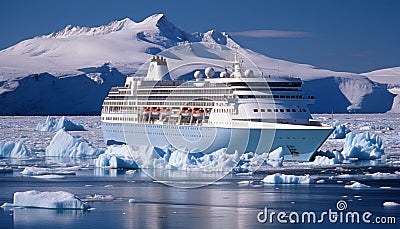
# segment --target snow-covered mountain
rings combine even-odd
[[[170,22],[161,14],[156,14],[140,22],[134,22],[128,18],[110,23],[106,25],[91,28],[68,25],[59,32],[26,40],[6,49],[0,51],[0,114],[98,114],[101,109],[101,103],[111,86],[123,85],[125,75],[134,73],[138,68],[153,55],[173,46],[186,42],[208,42],[220,44],[237,49],[257,65],[264,74],[279,75],[297,75],[305,81],[304,87],[306,91],[317,96],[317,103],[312,107],[313,112],[368,112],[385,112],[391,109],[394,95],[388,92],[385,85],[374,82],[362,75],[319,69],[307,64],[299,64],[282,60],[273,59],[242,47],[238,44],[226,33],[213,30],[203,33],[188,33],[180,29]]]
[[[375,82],[388,85],[388,90],[397,97],[394,98],[392,107],[390,111],[391,112],[396,113],[400,113],[400,67],[395,67],[391,68],[388,68],[361,74],[367,77],[371,80]]]

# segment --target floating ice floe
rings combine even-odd
[[[13,198],[13,204],[6,203],[1,207],[31,207],[36,208],[59,209],[80,209],[84,210],[90,207],[84,203],[78,198],[72,194],[68,192],[61,191],[51,192],[42,192],[34,190],[24,192],[15,192]]]
[[[346,159],[353,158],[364,160],[368,160],[381,158],[384,154],[384,150],[382,142],[382,139],[378,136],[374,134],[371,135],[369,132],[357,134],[351,132],[346,135],[345,142],[342,154]]]
[[[31,176],[51,175],[75,175],[76,173],[75,171],[69,168],[50,168],[32,167],[26,167],[21,173],[21,174]],[[75,167],[72,168],[76,168],[75,170],[79,169]]]
[[[335,121],[334,126],[333,124],[334,129],[330,137],[330,138],[337,139],[341,139],[345,138],[347,133],[351,132],[351,130],[346,126],[339,123],[339,121]]]
[[[63,129],[67,131],[85,131],[85,129],[82,125],[76,124],[62,116],[61,118],[57,120],[57,118],[48,116],[45,122],[43,123],[38,123],[36,127],[37,132],[38,131],[57,131],[61,129]]]
[[[324,166],[331,165],[342,164],[344,159],[343,154],[342,156],[341,152],[335,150],[332,152],[328,152],[330,151],[324,152],[322,154],[327,156],[323,156],[317,155],[312,163],[311,161],[312,166],[313,165]]]
[[[47,174],[49,175],[43,175],[31,176],[32,178],[45,179],[64,179],[65,177],[66,176],[51,174]]]
[[[301,176],[292,175],[288,175],[277,173],[275,174],[266,176],[262,181],[265,183],[270,184],[307,184],[314,183],[314,181],[311,177],[307,175]]]
[[[394,130],[393,128],[389,126],[379,125],[369,125],[365,126],[362,126],[358,129],[360,130],[367,131],[371,130],[380,131],[387,131]]]
[[[17,143],[11,142],[4,142],[6,143],[0,142],[0,158],[23,158],[30,157],[30,150],[21,142],[15,142]]]
[[[60,128],[57,132],[51,141],[49,146],[46,149],[46,156],[63,157],[96,157],[104,152],[103,150],[93,147],[88,141],[83,138],[79,136],[72,136],[64,130]]]
[[[364,175],[371,176],[373,178],[377,178],[382,179],[386,178],[387,179],[395,179],[400,177],[400,174],[394,173],[395,174],[391,173],[387,173],[378,172],[370,174],[368,173]]]
[[[395,207],[400,206],[400,203],[389,201],[385,202],[383,204],[384,207]]]
[[[370,188],[370,186],[357,182],[352,183],[354,184],[348,185],[343,186],[346,188],[357,189]]]
[[[82,200],[82,201],[89,202],[97,202],[110,201],[114,200],[114,197],[111,195],[105,195],[96,194],[92,195],[88,195],[83,199]]]
[[[234,169],[234,171],[238,173],[238,174],[242,174],[252,172],[257,170],[261,165],[265,165],[275,167],[282,167],[284,159],[282,147],[278,147],[278,148],[271,152],[266,152],[262,154],[256,154],[252,152],[244,153],[240,156],[240,159]]]

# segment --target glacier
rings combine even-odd
[[[79,136],[72,136],[67,132],[63,129],[59,129],[56,133],[50,143],[46,148],[45,155],[55,157],[96,157],[104,152],[104,151],[93,146],[88,141],[83,138]]]
[[[37,131],[57,131],[61,129],[63,129],[66,131],[84,131],[85,129],[82,125],[76,124],[71,121],[67,119],[63,116],[57,120],[57,118],[53,117],[47,116],[46,121],[43,123],[38,123],[37,127],[36,128]]]
[[[3,204],[4,207],[31,207],[36,208],[59,209],[75,209],[84,210],[89,208],[89,206],[81,201],[81,200],[71,193],[63,191],[47,192],[42,192],[34,190],[22,192],[15,192],[13,198],[13,204]]]
[[[271,58],[240,46],[230,37],[229,33],[212,30],[202,33],[188,33],[173,24],[162,14],[155,14],[140,22],[135,22],[127,18],[97,27],[92,28],[68,25],[60,31],[26,40],[8,48],[0,51],[0,92],[2,99],[0,110],[0,115],[60,115],[99,114],[101,110],[101,104],[111,87],[123,85],[127,74],[132,74],[153,55],[176,45],[184,43],[203,42],[217,43],[239,51],[257,65],[264,75],[293,76],[293,72],[304,81],[304,89],[308,94],[315,95],[317,99],[311,111],[315,113],[337,113],[360,112],[364,113],[393,111],[395,94],[388,91],[386,83],[372,81],[367,75],[344,72],[336,72],[317,68],[311,65],[295,63]]]

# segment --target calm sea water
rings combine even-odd
[[[139,170],[133,173],[124,170],[94,169],[92,160],[50,160],[42,158],[27,160],[1,160],[0,164],[14,167],[14,173],[0,173],[0,204],[13,202],[13,193],[28,190],[51,191],[65,191],[70,192],[83,199],[90,195],[112,195],[113,200],[88,202],[93,209],[89,211],[75,210],[58,210],[31,208],[0,208],[0,228],[272,228],[297,228],[322,227],[335,228],[339,227],[352,228],[398,228],[400,224],[400,207],[384,207],[382,203],[390,201],[400,203],[400,176],[395,176],[400,169],[396,152],[399,133],[396,119],[388,116],[389,124],[394,130],[380,133],[384,137],[391,156],[389,160],[376,163],[372,162],[322,167],[316,167],[285,161],[283,168],[266,168],[250,176],[230,174],[216,183],[199,188],[176,188],[156,182]],[[37,122],[45,119],[45,117],[2,117],[0,121],[2,141],[24,138],[26,144],[37,152],[42,152],[54,133],[40,133],[33,130]],[[331,223],[327,215],[321,223],[300,222],[295,224],[277,222],[277,214],[283,212],[287,215],[300,215],[305,212],[314,212],[319,220],[322,213],[329,211],[344,215],[349,212],[355,212],[361,216],[366,212],[371,212],[370,223],[366,223],[360,219],[360,223],[347,221],[343,218],[342,222]],[[21,175],[24,166],[48,167],[81,165],[80,169],[76,171],[76,175],[66,175],[64,179],[38,179]],[[263,185],[261,181],[267,174],[281,173],[299,175],[310,174],[318,183],[301,185],[297,184]],[[89,131],[79,133],[99,147],[103,147],[97,117],[71,117],[77,123],[85,123]],[[347,115],[340,118],[353,121],[354,129],[364,126],[375,120],[382,124],[382,115],[368,117]],[[358,181],[371,187],[362,189],[354,189],[344,188],[353,181]],[[379,178],[366,175],[377,172],[388,173],[393,175]],[[340,144],[337,142],[327,142],[326,148]],[[262,219],[268,214],[267,222],[261,224],[257,218]],[[241,185],[240,181],[252,181],[251,185]],[[347,206],[338,208],[338,201]],[[377,224],[383,220],[387,224]],[[128,201],[134,199],[133,204]]]

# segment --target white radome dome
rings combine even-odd
[[[196,71],[194,74],[195,79],[200,79],[204,76],[203,75],[201,72],[202,71]]]
[[[253,70],[249,69],[248,68],[245,72],[245,77],[253,77],[254,75],[254,74]]]
[[[205,70],[205,76],[206,74],[207,78],[210,78],[214,76],[215,72],[213,68],[211,67],[207,67]]]

